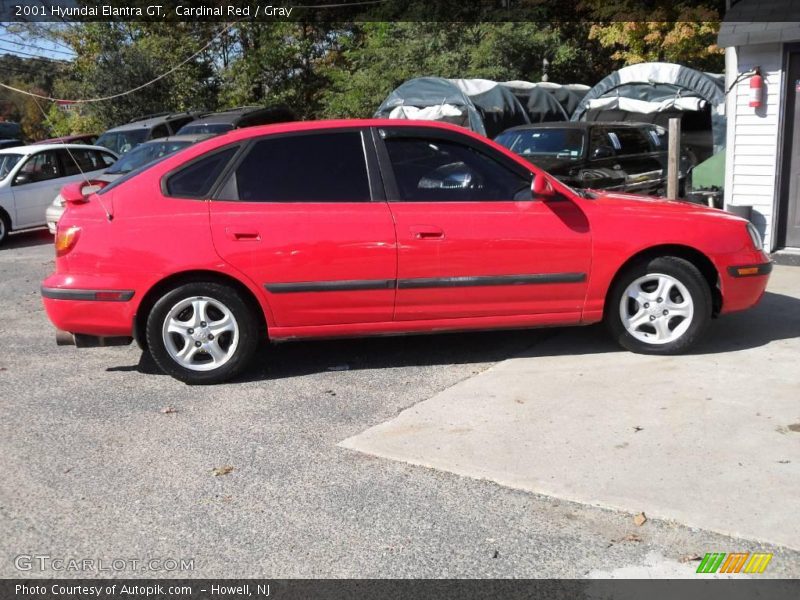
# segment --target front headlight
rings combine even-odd
[[[756,250],[763,250],[763,242],[759,233],[752,223],[747,223],[747,231]]]

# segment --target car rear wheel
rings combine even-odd
[[[686,351],[699,339],[710,320],[712,309],[712,298],[708,283],[693,264],[683,259],[667,256],[640,262],[627,269],[612,287],[606,310],[606,321],[613,336],[621,346],[633,352],[651,354],[678,354]]]
[[[226,381],[241,372],[250,363],[258,344],[258,322],[252,310],[234,289],[222,284],[211,282],[192,282],[180,286],[167,293],[156,302],[147,319],[146,330],[147,345],[157,365],[166,373],[188,384],[212,384]]]

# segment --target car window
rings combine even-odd
[[[234,199],[259,202],[369,202],[371,197],[365,157],[361,134],[355,131],[342,132],[328,132],[265,138],[255,143],[238,166],[224,190],[223,199]]]
[[[166,183],[167,195],[184,198],[203,198],[207,196],[215,182],[238,149],[238,145],[221,151],[217,151],[193,161],[178,171],[170,175]]]
[[[183,126],[178,132],[179,135],[188,134],[217,134],[224,133],[233,129],[233,125],[229,123],[196,123],[192,122]]]
[[[17,174],[17,178],[21,175],[27,176],[26,183],[44,181],[60,177],[61,174],[56,151],[40,152],[30,157],[23,165]]]
[[[168,122],[169,127],[173,133],[174,133],[181,129],[185,125],[195,119],[191,116],[186,116],[184,117],[177,118]],[[155,135],[152,137],[156,137]]]
[[[109,153],[100,151],[93,151],[97,156],[100,163],[107,167],[112,165],[116,162],[117,158],[113,155]]]
[[[151,139],[156,139],[169,136],[170,135],[170,131],[166,123],[164,123],[153,128],[151,135]]]
[[[470,147],[449,141],[414,138],[390,138],[385,141],[401,201],[453,201],[512,200],[522,191],[530,188],[530,181],[503,166],[492,158]]]
[[[97,141],[95,145],[102,146],[119,154],[123,154],[129,151],[144,141],[147,135],[147,130],[143,128],[139,128],[121,131],[104,133]]]
[[[514,152],[523,156],[548,156],[576,160],[582,156],[585,136],[583,131],[576,129],[541,128],[543,129],[529,129],[509,131],[503,133],[494,140]]]
[[[9,174],[15,165],[23,158],[23,154],[0,154],[0,181],[4,180]]]
[[[109,174],[118,174],[127,173],[156,160],[161,157],[166,156],[192,144],[188,141],[152,141],[143,144],[123,156],[112,166],[106,172]]]
[[[612,130],[609,135],[615,138],[619,146],[616,148],[619,155],[628,155],[646,153],[651,151],[650,146],[651,142],[649,142],[641,130],[635,127],[620,127]]]
[[[61,161],[64,176],[70,176],[106,168],[106,163],[102,160],[101,153],[93,150],[81,149],[63,149],[58,151]]]

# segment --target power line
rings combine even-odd
[[[50,49],[44,47],[29,43],[25,43],[17,42],[12,40],[4,39],[1,43],[8,44],[12,44],[16,46],[31,48],[43,51],[61,54],[73,57],[76,55],[74,52],[67,52],[67,51],[54,48]]]
[[[0,51],[12,56],[17,56],[25,60],[38,60],[47,62],[58,65],[65,65],[69,62],[62,59],[52,59],[10,48],[5,48],[0,46]],[[0,43],[6,43],[6,40],[0,40]]]
[[[36,98],[57,102],[66,102],[78,104],[93,103],[117,98],[125,96],[140,90],[153,84],[171,74],[198,56],[214,43],[219,37],[234,25],[242,21],[241,20],[228,24],[200,49],[179,64],[164,73],[149,81],[143,84],[124,92],[102,97],[87,99],[75,100],[56,98],[38,94],[11,86],[0,82],[0,87]]]

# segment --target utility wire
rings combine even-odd
[[[76,55],[74,52],[67,52],[67,51],[54,48],[49,49],[34,44],[18,42],[12,40],[4,39],[3,38],[2,43],[7,44],[13,44],[13,45],[25,48],[31,48],[43,51],[44,52],[48,52],[66,55],[72,57]],[[58,60],[64,60],[62,59],[55,59]]]
[[[208,48],[224,33],[239,21],[228,24],[207,43],[196,52],[180,63],[166,72],[143,84],[124,92],[102,97],[78,100],[62,99],[38,94],[11,86],[0,82],[0,87],[36,98],[56,102],[63,102],[79,104],[85,104],[110,100],[125,96],[147,87],[168,76],[198,56]]]

